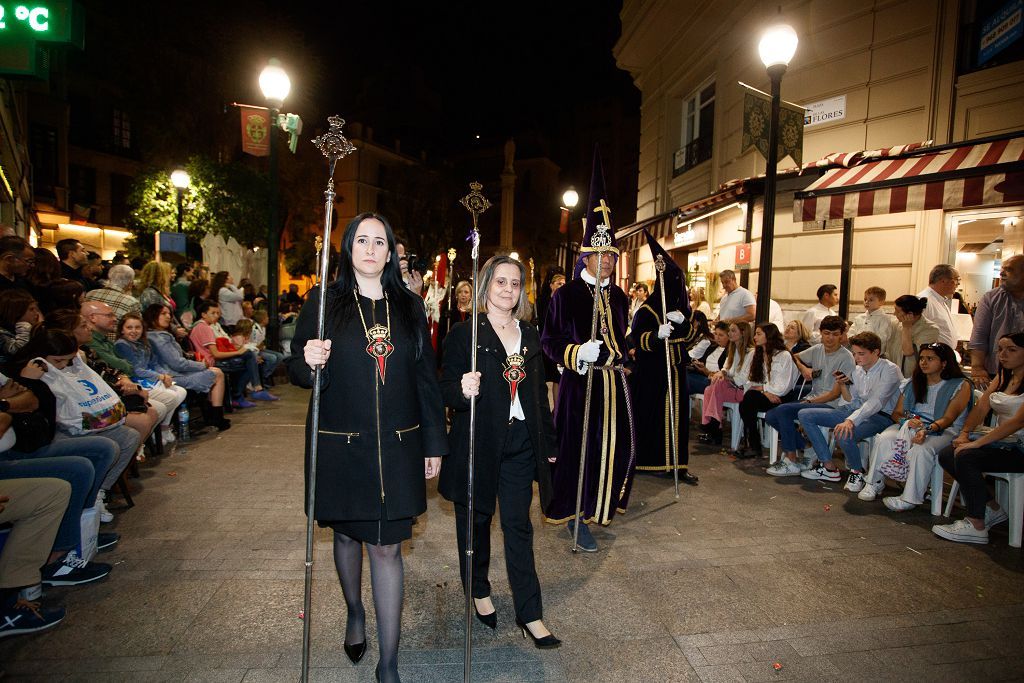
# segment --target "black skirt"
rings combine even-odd
[[[350,520],[318,521],[319,526],[329,528],[354,540],[374,545],[393,545],[411,538],[413,518],[405,518],[394,520],[388,520],[382,505],[380,520]]]

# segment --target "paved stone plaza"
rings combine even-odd
[[[536,547],[548,625],[564,642],[562,649],[542,652],[529,647],[515,629],[497,527],[492,573],[499,623],[497,633],[475,625],[475,676],[478,681],[612,681],[877,680],[924,681],[1021,679],[1024,675],[1024,563],[1021,551],[1008,548],[1005,527],[996,531],[989,547],[955,545],[932,536],[926,510],[897,515],[843,493],[838,485],[766,477],[760,465],[737,463],[715,452],[692,457],[702,483],[674,502],[670,480],[641,475],[634,486],[631,509],[608,529],[596,531],[600,552],[572,556],[566,531],[537,521]],[[66,603],[70,616],[52,632],[0,642],[0,660],[9,680],[126,681],[296,681],[299,674],[304,543],[301,454],[307,392],[288,386],[276,388],[285,401],[234,414],[234,428],[143,466],[134,509],[121,512],[113,526],[124,537],[118,549],[100,557],[116,566],[109,579],[93,586],[48,590],[48,599]],[[431,487],[429,507],[405,550],[407,584],[400,672],[406,682],[462,680],[463,602],[458,580],[452,508]],[[318,533],[313,620],[313,681],[373,681],[376,647],[367,568],[363,571],[371,647],[362,664],[351,667],[340,648],[344,606],[332,563],[329,534]]]

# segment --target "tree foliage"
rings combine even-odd
[[[218,164],[207,158],[197,156],[190,159],[184,169],[190,174],[191,186],[184,193],[182,211],[182,231],[193,241],[197,242],[208,233],[220,234],[225,240],[233,237],[245,247],[266,246],[266,236],[269,219],[269,186],[267,177],[240,163]],[[145,253],[156,231],[177,231],[177,189],[172,185],[167,169],[151,169],[136,177],[129,198],[129,212],[127,226],[133,233],[132,251]]]

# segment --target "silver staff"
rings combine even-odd
[[[476,395],[470,398],[470,416],[467,487],[466,566],[465,589],[466,595],[465,620],[465,637],[464,682],[469,683],[471,678],[472,645],[471,641],[473,605],[472,590],[473,577],[474,517],[475,432],[476,426]],[[478,283],[479,242],[478,217],[492,205],[482,193],[482,185],[475,181],[470,184],[471,191],[459,201],[472,215],[473,227],[469,237],[472,247],[471,255],[473,296],[472,300],[471,347],[471,373],[477,373],[478,316],[479,312],[477,291]]]
[[[603,255],[611,246],[609,210],[602,199],[601,205],[595,208],[595,212],[603,213],[604,222],[596,226],[591,242],[597,256],[596,278],[593,303],[590,342],[596,341],[598,321],[600,316],[599,303],[601,296]],[[587,370],[582,431],[582,442],[580,448],[580,462],[577,486],[572,552],[578,552],[578,540],[579,528],[582,522],[581,513],[583,485],[587,451],[591,401],[593,388],[593,373],[594,363],[589,363]],[[614,391],[614,381],[610,385]]]
[[[345,121],[337,116],[330,116],[328,120],[330,130],[312,141],[327,159],[329,166],[329,178],[325,194],[325,216],[322,246],[320,250],[319,277],[320,295],[318,300],[317,321],[317,338],[323,342],[325,338],[326,286],[329,278],[330,234],[335,195],[333,177],[337,161],[355,151],[355,147],[343,136],[342,129]],[[316,484],[316,470],[320,416],[320,403],[323,365],[317,365],[314,371],[310,434],[309,439],[310,449],[308,481],[306,545],[301,681],[308,682],[310,643],[312,570],[313,566],[314,519]]]
[[[678,445],[677,440],[675,398],[673,390],[673,384],[671,354],[669,339],[664,340],[666,361],[669,416],[670,443],[674,478],[675,498],[679,499],[678,456]],[[667,316],[666,295],[664,274],[666,269],[666,265],[662,254],[658,254],[655,261],[655,265],[660,291],[662,321],[668,322]]]
[[[448,267],[446,287],[446,292],[448,313],[445,334],[447,335],[451,328],[452,324],[452,302],[455,284],[454,280],[455,274],[454,267],[454,263],[456,256],[456,250],[453,248],[449,248],[447,253],[448,255]]]

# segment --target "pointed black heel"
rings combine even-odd
[[[536,648],[541,649],[551,649],[560,647],[562,641],[557,638],[552,634],[539,638],[532,634],[523,622],[522,623],[517,616],[515,623],[522,631],[524,638],[529,637],[533,642]]]
[[[482,614],[474,608],[476,618],[483,624],[493,630],[497,628],[497,623],[496,612],[486,615]]]
[[[364,642],[351,645],[346,642],[343,645],[344,651],[353,664],[359,663],[363,657],[366,651],[366,643],[364,639]]]

